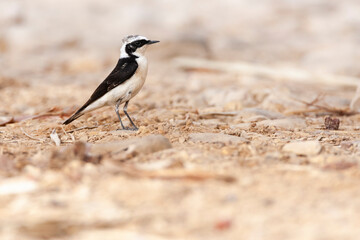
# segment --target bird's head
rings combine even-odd
[[[133,56],[138,57],[144,54],[145,51],[148,45],[160,42],[156,41],[150,40],[143,36],[137,35],[129,35],[122,40],[123,44],[121,48],[121,57]]]

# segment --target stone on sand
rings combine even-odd
[[[304,119],[298,118],[281,118],[283,119],[266,120],[258,122],[257,121],[257,125],[264,126],[274,127],[282,129],[291,130],[289,129],[303,128],[307,127],[306,121]]]
[[[322,149],[322,145],[317,141],[300,141],[296,142],[291,142],[284,145],[282,149],[283,151],[288,152],[294,153],[298,155],[307,155],[307,156],[311,155],[315,155],[319,154]]]
[[[137,137],[129,139],[113,142],[101,144],[95,144],[91,146],[91,154],[98,155],[111,152],[112,153],[117,153],[125,151],[129,151],[138,153],[147,154],[159,151],[166,149],[173,147],[172,146],[169,140],[165,137],[161,135],[151,135],[144,137]]]
[[[245,121],[246,120],[250,118],[256,118],[254,117],[260,118],[260,116],[264,119],[275,119],[282,118],[285,116],[280,113],[259,108],[246,108],[238,112],[238,116],[242,117]]]

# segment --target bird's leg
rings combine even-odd
[[[116,102],[115,111],[121,124],[122,128],[122,129],[126,129],[125,128],[122,122],[119,112],[119,106],[121,103],[121,99]]]
[[[138,129],[135,124],[134,124],[132,120],[127,112],[127,108],[129,101],[127,101],[124,106],[123,109],[123,110],[125,114],[128,118],[130,122],[133,126],[134,128],[130,130],[138,130]]]

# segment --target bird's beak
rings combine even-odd
[[[147,44],[150,45],[150,44],[154,44],[159,42],[161,41],[153,40],[149,40]]]

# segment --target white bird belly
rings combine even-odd
[[[136,95],[140,90],[144,84],[145,80],[145,77],[144,77],[139,74],[134,74],[134,76],[126,81],[122,84],[116,87],[102,97],[106,103],[106,105],[115,105],[117,101],[121,100],[121,103],[128,101]]]
[[[110,106],[114,106],[121,98],[121,104],[127,101],[136,96],[143,86],[146,78],[147,72],[147,64],[146,59],[139,59],[138,62],[139,65],[137,70],[132,77],[113,89],[108,92],[103,96],[91,104],[85,109],[82,111],[85,113],[99,108],[105,106],[109,105]]]

